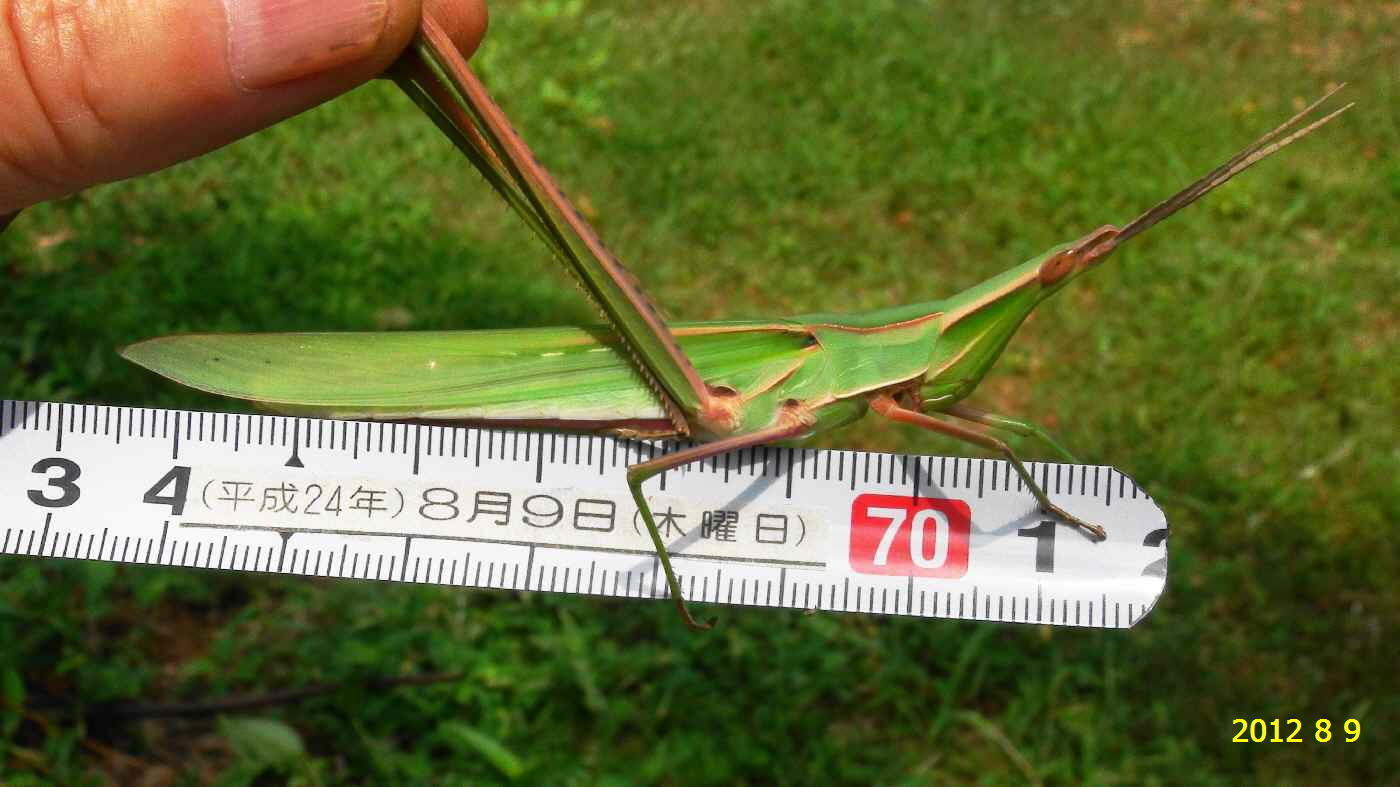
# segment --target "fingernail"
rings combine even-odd
[[[234,79],[244,89],[255,90],[316,74],[359,59],[372,50],[386,24],[389,0],[224,0],[229,26],[229,60]]]

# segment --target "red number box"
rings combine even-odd
[[[857,496],[852,504],[850,539],[850,560],[853,571],[868,574],[953,578],[962,577],[967,571],[971,522],[969,506],[963,500],[919,498],[905,496],[869,493]]]

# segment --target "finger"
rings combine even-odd
[[[212,149],[327,100],[382,72],[410,41],[422,10],[418,0],[0,0],[0,131],[0,215],[98,183],[151,171]],[[455,0],[443,18],[461,49],[473,51],[485,29],[484,0]]]
[[[487,9],[484,0],[422,0],[422,8],[425,15],[431,14],[439,26],[445,30],[464,57],[470,57],[486,34],[488,23]]]

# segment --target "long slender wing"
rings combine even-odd
[[[688,432],[687,416],[701,411],[710,396],[704,382],[634,278],[608,250],[533,155],[432,17],[425,14],[416,51],[401,65],[399,84],[459,147],[492,185],[579,280],[583,289],[610,321],[638,371],[651,384],[679,432]]]
[[[338,417],[587,422],[666,420],[654,395],[629,364],[616,335],[607,328],[572,328],[376,333],[191,334],[155,338],[126,347],[121,352],[125,358],[180,383],[206,392],[254,401],[270,409],[310,415]],[[709,378],[744,392],[761,386],[790,370],[808,347],[805,334],[763,323],[722,323],[679,327],[680,343]]]

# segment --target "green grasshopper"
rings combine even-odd
[[[1073,463],[1073,458],[1046,433],[1029,423],[962,405],[992,366],[1020,324],[1040,302],[1107,257],[1118,246],[1204,195],[1248,167],[1331,120],[1350,105],[1301,126],[1330,93],[1195,182],[1122,227],[1104,226],[946,299],[855,314],[810,314],[784,319],[666,324],[633,278],[605,247],[534,157],[437,24],[425,18],[417,44],[396,67],[394,77],[574,275],[608,320],[608,326],[442,332],[185,335],[149,339],[121,350],[125,358],[178,382],[210,393],[250,400],[277,412],[335,418],[416,419],[605,433],[638,438],[687,438],[694,444],[630,467],[626,477],[666,577],[669,592],[683,620],[693,628],[709,628],[691,616],[643,490],[643,482],[669,469],[744,447],[799,440],[859,419],[869,412],[962,440],[1004,455],[1044,512],[1098,540],[1106,531],[1056,506],[1005,441],[933,414],[1043,440]]]

